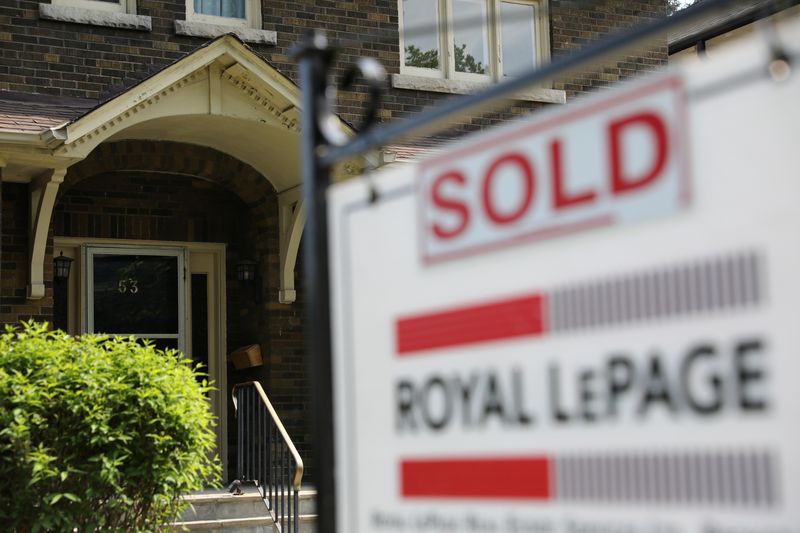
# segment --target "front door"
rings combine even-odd
[[[88,245],[84,247],[86,331],[150,339],[158,348],[173,348],[190,355],[195,363],[200,363],[215,387],[209,398],[217,423],[215,428],[220,459],[227,456],[225,394],[226,382],[224,354],[225,338],[224,275],[224,245],[189,243],[185,246]],[[227,463],[223,460],[223,475]]]

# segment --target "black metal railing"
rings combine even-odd
[[[282,533],[299,533],[299,495],[304,466],[303,462],[272,405],[260,384],[256,382],[248,382],[235,385],[232,394],[236,412],[238,437],[237,450],[238,482],[255,484],[276,524]]]

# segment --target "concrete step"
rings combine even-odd
[[[174,531],[205,531],[213,533],[219,532],[232,533],[276,533],[279,531],[270,516],[264,517],[236,518],[181,521],[173,524]]]
[[[316,490],[309,488],[302,488],[299,493],[299,511],[300,515],[307,515],[316,514]],[[286,505],[290,505],[288,501]]]
[[[317,515],[314,514],[310,515],[301,515],[299,518],[299,529],[298,533],[316,533],[317,529]],[[275,531],[280,531],[276,526]]]
[[[223,490],[211,490],[184,496],[184,500],[190,504],[179,521],[172,525],[176,531],[187,530],[191,531],[198,530],[213,532],[236,533],[276,533],[281,530],[275,526],[267,508],[255,487],[245,486],[243,490],[245,494],[235,496]],[[300,533],[316,533],[316,490],[308,488],[300,491]]]
[[[260,518],[234,518],[211,520],[181,521],[173,523],[173,531],[203,531],[211,533],[280,533],[280,529],[269,516]],[[316,533],[316,515],[304,515],[300,517],[298,533]]]

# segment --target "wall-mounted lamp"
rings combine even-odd
[[[54,279],[65,280],[69,278],[70,271],[73,260],[72,258],[63,256],[63,251],[61,251],[60,255],[54,259]]]
[[[252,286],[254,293],[254,303],[259,304],[261,303],[261,280],[257,270],[257,262],[252,260],[240,260],[237,264],[237,277],[238,281],[243,282],[248,285]]]
[[[256,274],[256,261],[250,260],[240,260],[237,265],[237,279],[240,281],[254,281]]]

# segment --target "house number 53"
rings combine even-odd
[[[124,278],[119,281],[118,286],[118,292],[123,293],[129,293],[134,294],[138,293],[138,280],[134,278]]]

